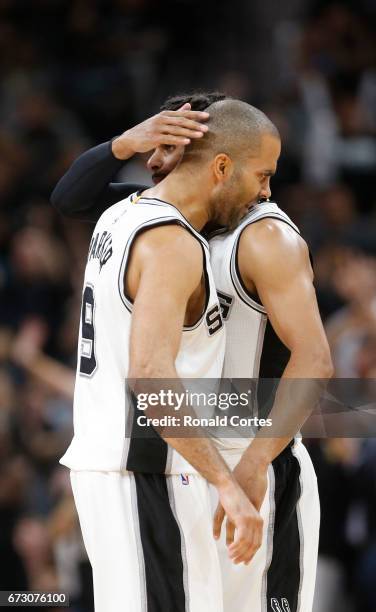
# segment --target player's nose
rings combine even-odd
[[[271,197],[271,190],[269,185],[263,188],[262,189],[260,193],[260,199],[267,199]]]
[[[146,164],[149,171],[153,172],[157,171],[161,168],[162,164],[162,160],[157,150],[155,150],[149,158]]]

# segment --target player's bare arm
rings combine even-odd
[[[292,354],[283,376],[294,378],[323,377],[332,373],[332,367],[329,348],[319,311],[313,281],[313,272],[310,262],[308,248],[302,237],[285,223],[274,219],[265,219],[248,226],[241,235],[239,249],[239,267],[241,276],[248,290],[257,293],[266,310],[272,325],[278,336]]]
[[[268,428],[268,437],[256,437],[245,452],[234,470],[234,475],[256,507],[260,508],[267,489],[267,470],[270,463],[283,451],[313,410],[322,386],[309,379],[325,379],[332,376],[332,365],[329,348],[318,309],[308,249],[304,240],[285,223],[272,219],[264,219],[245,228],[240,239],[238,259],[240,274],[248,290],[258,295],[268,314],[269,319],[279,338],[292,353],[281,379],[304,379],[300,388],[294,382],[294,401],[291,402],[290,387],[284,383],[280,384],[270,416],[274,422],[272,428]],[[224,517],[223,509],[218,505],[214,521],[219,529]],[[227,522],[227,541],[231,543],[234,533],[234,526]]]
[[[269,319],[279,338],[290,351],[291,355],[282,377],[286,379],[304,379],[300,388],[294,384],[294,406],[288,396],[288,387],[282,384],[277,391],[273,412],[275,416],[275,425],[278,437],[274,438],[256,438],[244,454],[236,470],[237,477],[244,482],[245,471],[257,472],[266,474],[267,466],[284,449],[312,411],[317,400],[317,385],[311,386],[308,379],[326,379],[332,376],[333,371],[329,347],[319,312],[313,281],[313,273],[306,243],[293,229],[283,222],[272,219],[265,219],[247,227],[241,236],[239,248],[239,263],[240,273],[248,289],[257,293],[268,314]],[[262,501],[262,492],[265,482],[259,484],[259,492],[255,491],[258,507]],[[280,434],[285,430],[290,433],[286,436]],[[284,407],[288,404],[288,410]]]
[[[185,146],[190,143],[192,138],[201,138],[208,129],[204,122],[210,117],[208,112],[192,111],[189,103],[186,103],[179,109],[175,111],[169,110],[164,110],[132,128],[126,131],[120,136],[112,141],[112,151],[115,157],[121,160],[128,159],[137,153],[144,153],[152,150],[161,145]]]
[[[203,255],[201,245],[184,229],[177,226],[166,226],[150,230],[139,237],[135,243],[125,283],[126,292],[134,301],[131,330],[129,379],[175,379],[179,386],[175,365],[180,343],[183,325],[193,323],[203,310],[204,302],[200,300],[203,270]],[[262,520],[239,486],[211,441],[205,438],[172,438],[161,431],[162,437],[196,468],[200,474],[216,487],[225,511],[237,528],[236,538],[228,551],[235,563],[249,562],[261,544]]]

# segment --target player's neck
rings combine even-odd
[[[174,173],[174,175],[169,175],[160,183],[144,192],[144,196],[157,198],[173,205],[178,209],[196,230],[200,231],[209,220],[209,203],[204,185],[200,189],[200,179],[193,180]]]

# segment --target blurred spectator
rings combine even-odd
[[[344,251],[333,271],[332,281],[337,294],[345,301],[345,306],[328,319],[326,329],[331,348],[336,377],[357,377],[367,375],[367,368],[373,364],[372,357],[369,353],[373,346],[376,335],[376,258],[358,254],[350,251]]]
[[[165,96],[189,89],[218,88],[262,107],[274,120],[282,135],[283,150],[276,177],[272,181],[273,196],[296,222],[311,247],[320,309],[324,317],[338,377],[376,378],[376,217],[374,181],[376,166],[376,92],[375,3],[369,0],[334,2],[303,0],[277,4],[268,0],[236,0],[229,4],[210,1],[94,0],[3,0],[0,4],[0,521],[1,588],[65,588],[71,593],[72,612],[93,612],[90,570],[79,532],[66,472],[57,463],[71,434],[72,398],[83,272],[92,227],[60,218],[48,203],[49,194],[70,163],[87,147],[109,139],[155,111]],[[375,509],[376,444],[369,441],[329,440],[312,444],[322,498],[322,526],[317,598],[318,612],[374,612],[373,595],[376,560]],[[148,183],[142,157],[130,160],[121,170],[121,181]]]
[[[46,591],[53,590],[57,590],[58,586],[55,570],[52,561],[52,554],[46,526],[43,520],[39,518],[29,516],[21,519],[17,524],[14,534],[14,545],[16,550],[22,559],[25,567],[27,575],[28,589],[32,591],[39,590]]]

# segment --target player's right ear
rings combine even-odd
[[[227,179],[231,175],[233,168],[233,163],[229,156],[225,153],[221,153],[216,156],[214,160],[213,165],[214,174],[216,178],[217,182],[222,182]]]

